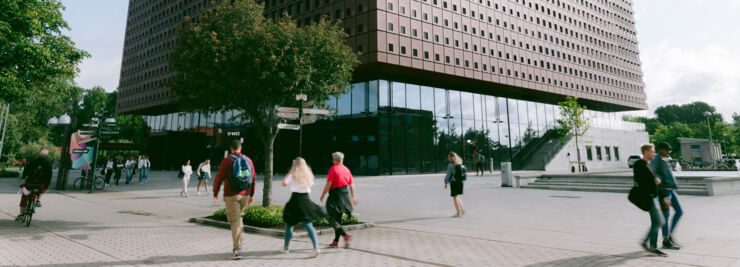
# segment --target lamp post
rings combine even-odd
[[[55,126],[64,126],[65,128],[63,136],[63,140],[62,147],[60,155],[60,163],[57,176],[56,190],[65,190],[67,182],[67,177],[68,171],[67,167],[68,163],[71,129],[73,126],[72,118],[65,113],[58,118],[54,117],[50,118],[47,125],[54,127]]]
[[[713,168],[715,164],[715,149],[712,136],[710,123],[710,119],[709,119],[712,114],[712,112],[707,111],[705,112],[704,113],[705,118],[706,116],[707,121],[709,137],[710,141],[710,145],[709,149],[711,157],[712,164]]]

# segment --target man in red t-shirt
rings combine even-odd
[[[228,179],[233,175],[233,168],[234,158],[230,156],[223,159],[214,182],[213,193],[214,193],[213,202],[218,204],[218,195],[222,182],[224,186],[224,199],[227,217],[231,227],[233,243],[233,247],[231,259],[237,260],[241,258],[240,252],[242,243],[243,221],[244,212],[248,205],[253,203],[253,196],[255,191],[256,181],[256,175],[254,165],[252,161],[248,156],[246,159],[251,167],[252,179],[252,185],[249,191],[249,199],[246,198],[247,190],[237,192],[233,191]],[[230,147],[231,154],[241,158],[242,143],[238,140],[234,140]]]
[[[339,247],[338,243],[340,235],[344,237],[345,247],[349,249],[351,236],[346,233],[341,226],[342,216],[346,214],[350,216],[353,209],[352,203],[359,204],[356,197],[352,174],[348,168],[343,163],[344,154],[340,152],[332,153],[333,165],[329,171],[326,185],[321,195],[320,200],[322,203],[326,193],[329,192],[326,207],[330,222],[335,231],[335,237],[333,241],[329,246],[332,247]],[[350,199],[351,192],[351,201]]]

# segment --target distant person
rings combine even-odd
[[[661,181],[659,187],[660,195],[664,198],[660,199],[665,222],[662,228],[663,238],[663,249],[677,250],[681,248],[673,239],[673,233],[676,226],[683,214],[682,208],[677,195],[677,183],[672,173],[669,158],[672,148],[670,144],[666,142],[661,142],[656,146],[659,156],[651,160],[651,164],[657,176]],[[670,219],[670,209],[671,205],[675,211],[672,222]]]
[[[147,183],[148,177],[148,172],[151,164],[148,158],[148,156],[144,155],[142,155],[138,163],[138,168],[140,172],[139,175],[139,180],[140,184],[144,184]]]
[[[657,248],[657,243],[659,231],[664,222],[664,219],[660,211],[659,197],[660,195],[658,185],[661,184],[661,179],[657,177],[651,164],[647,163],[655,157],[654,145],[650,144],[646,144],[641,147],[641,151],[643,155],[642,159],[637,160],[633,166],[634,179],[638,186],[640,194],[646,194],[647,198],[651,199],[648,213],[649,213],[651,221],[650,229],[647,235],[641,243],[642,248],[650,253],[660,256],[668,256]]]
[[[119,184],[119,181],[122,175],[122,171],[124,167],[124,164],[123,157],[119,155],[119,156],[116,157],[114,168],[114,181],[116,186],[120,185]]]
[[[183,188],[181,192],[180,193],[181,196],[188,197],[188,186],[189,180],[193,172],[192,167],[190,164],[190,160],[187,160],[184,166],[183,164],[181,169],[182,173],[182,178]]]
[[[740,160],[736,159],[735,160],[735,164],[736,170],[740,176]]]
[[[207,186],[208,181],[211,177],[211,171],[210,160],[206,159],[204,162],[200,163],[196,171],[196,174],[198,178],[197,195],[201,195],[200,193],[200,189],[201,183],[203,183],[206,194],[208,193],[208,184]]]
[[[318,257],[320,252],[318,245],[316,232],[312,224],[312,221],[320,220],[326,216],[325,212],[316,204],[311,201],[309,196],[311,188],[314,183],[314,176],[310,168],[302,157],[300,157],[294,160],[293,165],[289,172],[282,181],[282,186],[290,186],[292,194],[289,200],[285,205],[283,215],[283,219],[286,224],[286,228],[284,238],[284,246],[280,253],[288,254],[289,246],[293,233],[294,226],[299,223],[303,225],[308,234],[313,246],[313,257]]]
[[[226,157],[222,160],[214,183],[213,192],[213,202],[218,204],[218,194],[222,183],[224,188],[223,193],[227,218],[231,226],[233,245],[231,259],[238,260],[242,258],[240,253],[242,244],[243,220],[244,212],[248,205],[253,203],[253,197],[256,185],[256,173],[252,160],[241,153],[242,145],[239,140],[233,140],[230,146],[230,155]],[[249,198],[246,197],[248,191]]]
[[[34,188],[39,188],[39,200],[43,193],[45,193],[51,182],[52,170],[52,166],[48,158],[49,152],[47,149],[42,149],[39,153],[39,158],[30,161],[24,170],[22,176],[25,181],[20,187],[25,188],[30,191]],[[22,195],[20,202],[20,211],[15,220],[19,222],[23,220],[23,212],[29,201],[29,195]],[[41,202],[37,201],[36,207],[41,207]]]
[[[125,162],[126,174],[126,179],[125,183],[128,184],[129,184],[132,179],[133,172],[136,165],[137,164],[135,159],[134,156],[130,156],[128,160]]]
[[[113,173],[114,163],[113,159],[110,156],[107,160],[104,170],[105,176],[105,185],[106,187],[110,186],[110,180]]]
[[[338,242],[341,235],[344,238],[345,248],[350,248],[351,236],[344,231],[341,225],[343,215],[351,216],[353,209],[352,203],[358,204],[358,202],[351,172],[343,163],[344,155],[342,152],[333,152],[332,157],[333,166],[329,170],[326,184],[321,195],[320,200],[322,203],[327,191],[329,194],[326,205],[329,221],[335,231],[335,237],[329,247],[336,248],[340,247]]]
[[[445,185],[444,186],[445,190],[450,183],[450,194],[453,199],[454,205],[456,209],[456,213],[451,217],[460,217],[465,215],[465,210],[460,196],[463,194],[464,180],[466,180],[466,172],[465,167],[462,163],[462,159],[454,152],[449,152],[448,157],[449,162],[447,172],[444,181]]]
[[[477,177],[479,170],[480,172],[480,176],[483,176],[484,174],[483,168],[485,164],[485,156],[482,155],[482,152],[481,154],[479,149],[475,158],[476,164],[476,175]]]

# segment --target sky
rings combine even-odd
[[[651,116],[657,107],[669,104],[683,104],[695,101],[704,101],[716,107],[726,120],[730,120],[733,112],[740,112],[740,51],[740,32],[737,28],[740,22],[740,0],[634,0],[634,7],[640,54],[649,110],[629,113],[641,116]],[[67,9],[62,13],[71,29],[68,33],[77,46],[91,54],[80,66],[80,72],[75,81],[80,87],[89,88],[98,85],[109,91],[115,90],[118,85],[128,4],[128,0],[61,0]]]

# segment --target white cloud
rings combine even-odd
[[[733,112],[740,112],[738,101],[740,90],[740,55],[729,49],[713,45],[707,45],[700,49],[694,50],[677,47],[668,42],[664,42],[658,45],[644,49],[641,54],[647,96],[651,114],[657,107],[670,104],[683,104],[698,101],[703,101],[717,108],[727,121]]]

